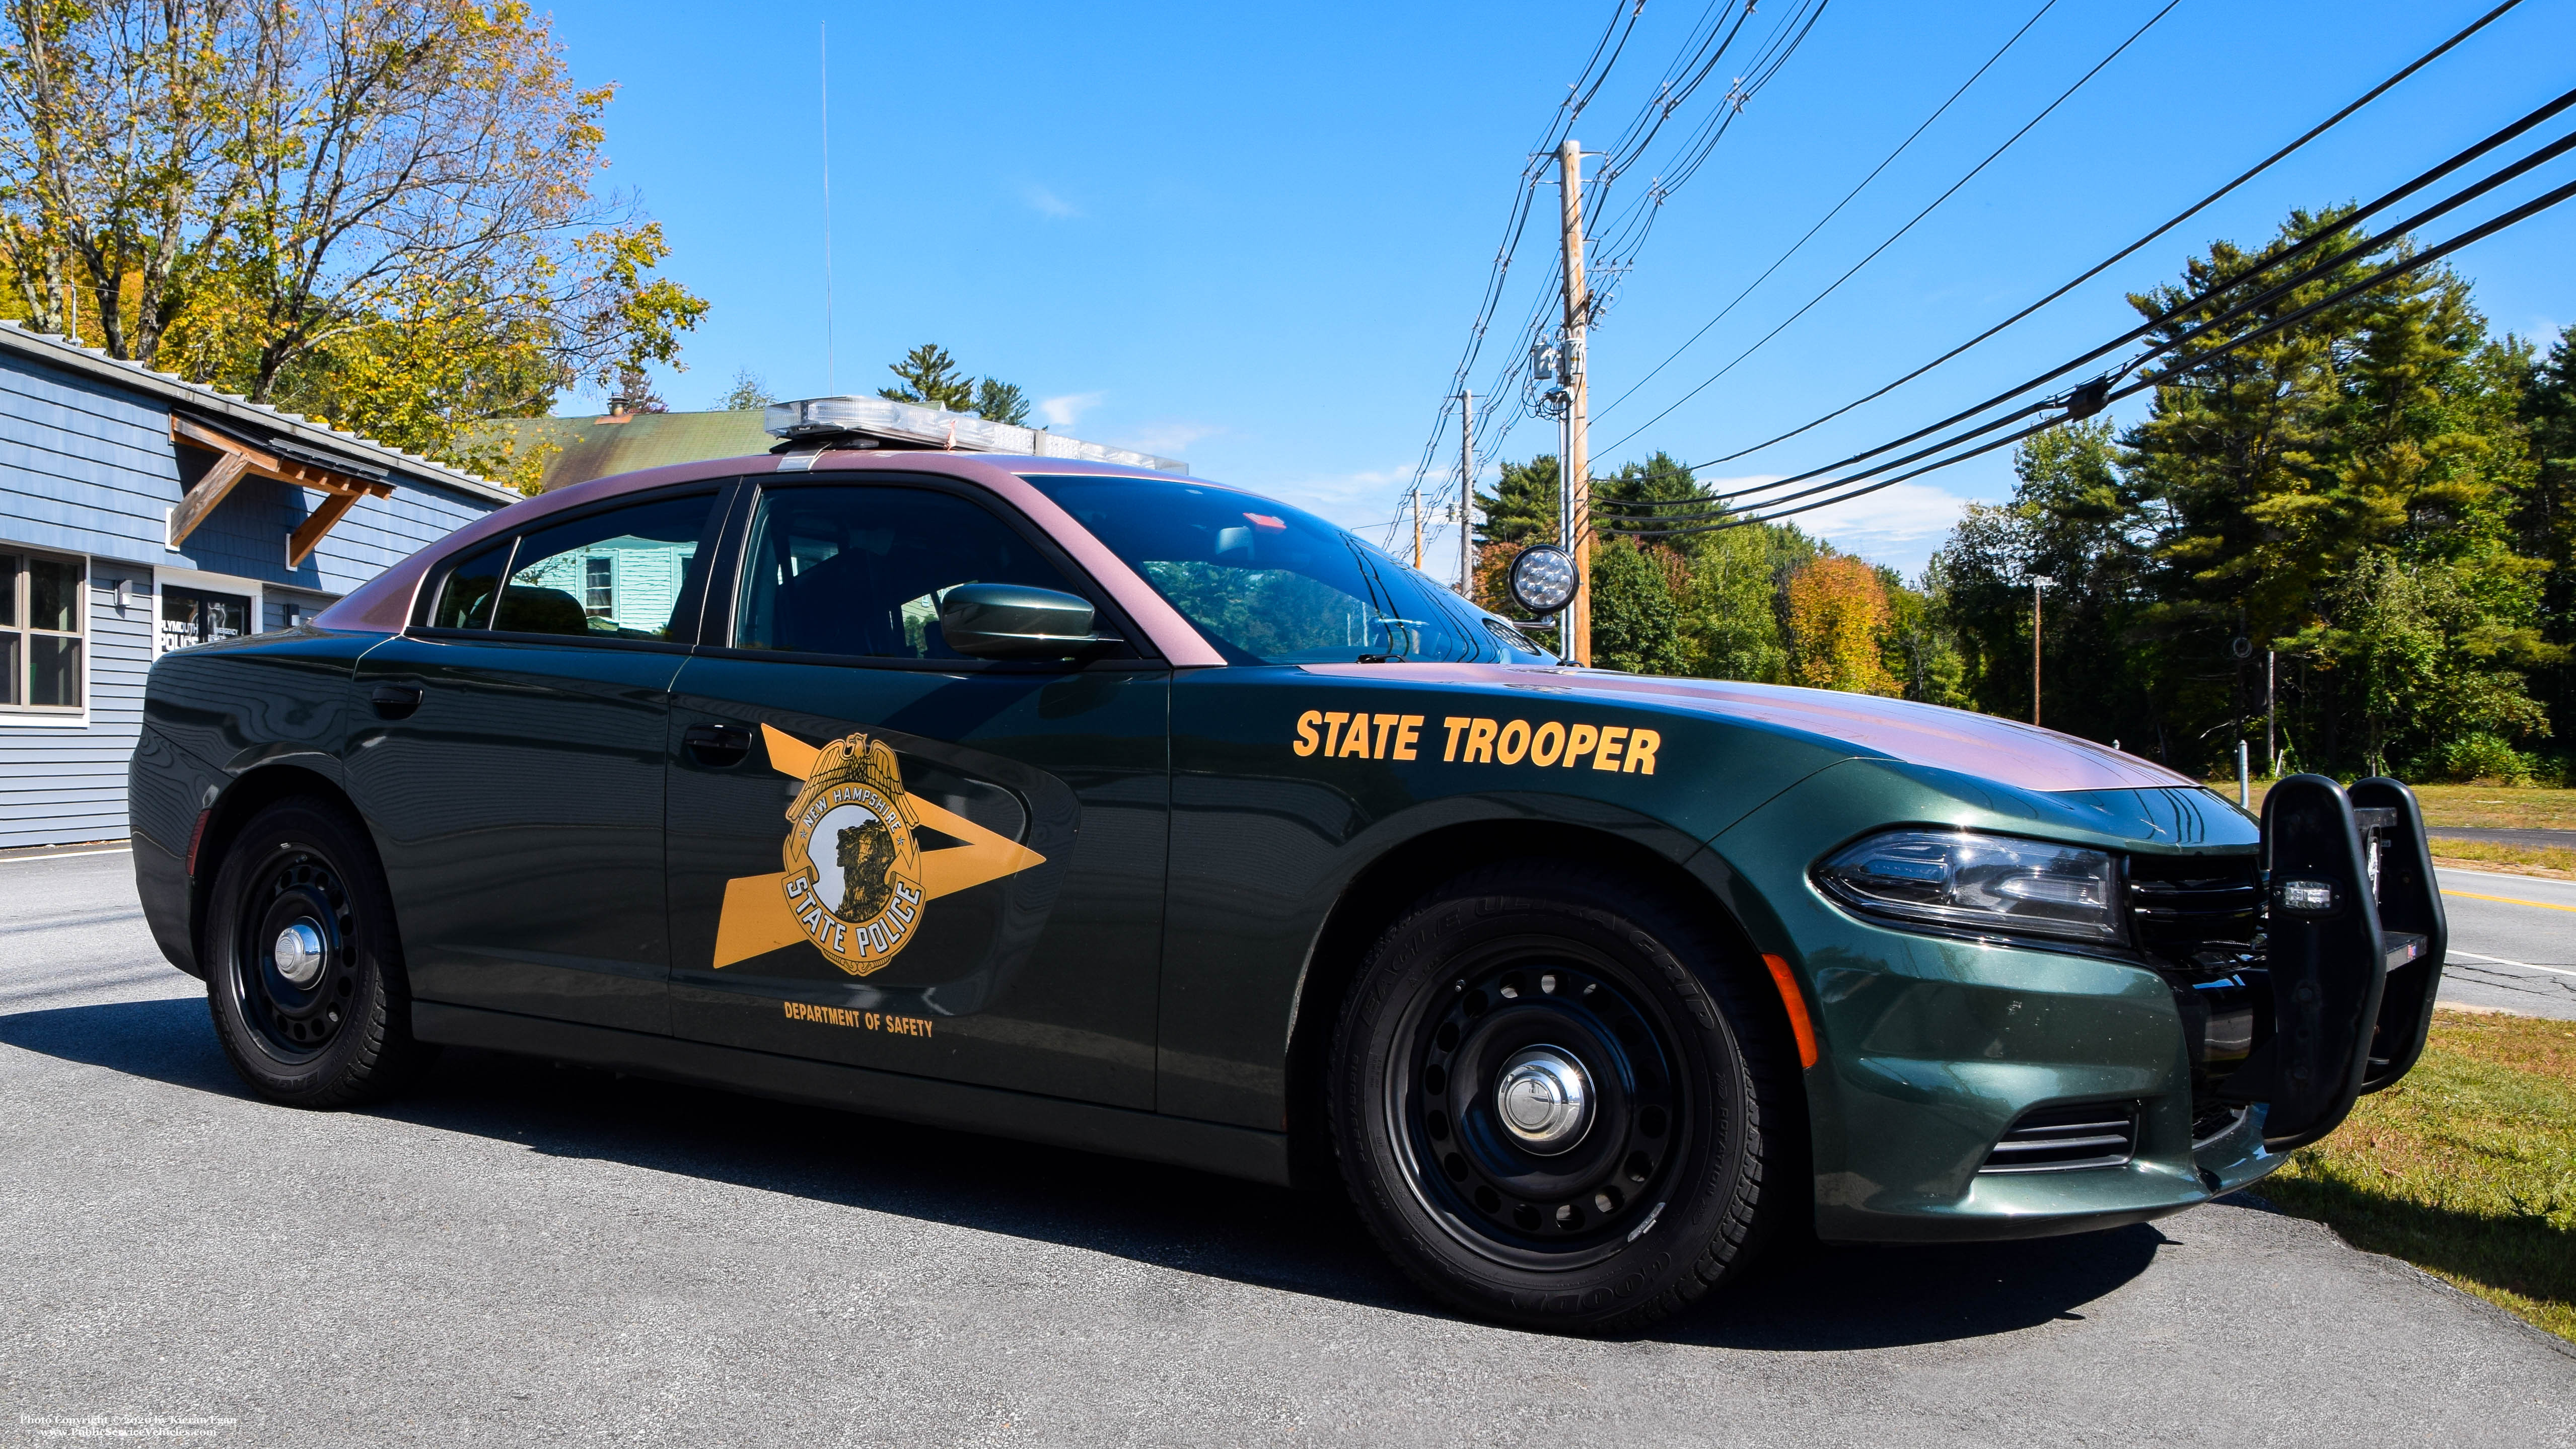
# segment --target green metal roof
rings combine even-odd
[[[779,441],[765,432],[761,409],[717,412],[675,412],[495,420],[471,430],[472,441],[514,437],[522,450],[549,443],[559,449],[545,464],[541,485],[548,490],[601,477],[669,464],[766,454]]]

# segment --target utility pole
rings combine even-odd
[[[1460,594],[1472,604],[1475,600],[1474,574],[1476,559],[1472,523],[1475,481],[1473,396],[1471,390],[1460,393],[1461,413],[1461,474],[1459,516]]]
[[[1413,526],[1413,549],[1412,564],[1417,573],[1421,569],[1423,561],[1423,522],[1421,492],[1418,482],[1412,491],[1410,508]]]
[[[2267,778],[2277,778],[2279,758],[2276,729],[2276,651],[2266,650],[2266,728]]]
[[[2033,575],[2033,648],[2032,665],[2033,687],[2033,709],[2032,722],[2035,726],[2041,724],[2041,590],[2055,582],[2053,578]]]
[[[1565,446],[1560,458],[1560,487],[1567,529],[1565,543],[1575,562],[1576,589],[1561,617],[1560,650],[1579,667],[1591,664],[1589,579],[1592,550],[1589,507],[1587,385],[1585,350],[1589,300],[1584,274],[1580,145],[1569,136],[1559,149],[1564,288],[1564,308],[1560,366],[1567,396],[1564,430]]]

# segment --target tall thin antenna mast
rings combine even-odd
[[[821,164],[824,258],[827,395],[837,395],[834,352],[831,211],[829,180],[828,67],[828,21],[819,22],[818,37],[822,133]]]

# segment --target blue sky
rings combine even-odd
[[[746,367],[782,396],[873,391],[905,348],[935,339],[970,369],[1022,384],[1063,432],[1187,458],[1199,474],[1264,490],[1373,532],[1391,518],[1432,429],[1503,229],[1524,160],[1613,9],[1611,3],[978,6],[767,5],[745,9],[586,0],[551,12],[579,79],[620,85],[608,118],[612,184],[633,190],[675,245],[667,270],[715,305],[661,390],[676,408],[708,407]],[[1599,414],[1769,265],[2041,5],[1831,0],[1818,25],[1663,211],[1592,342],[1596,468],[1666,449],[1689,461],[1723,454],[1870,390],[2052,289],[2294,136],[2484,10],[2487,0],[2426,4],[2183,1],[2048,119],[1858,275],[1724,378],[1623,444],[1613,445],[1807,301],[2158,11],[2164,0],[2059,0],[1976,86],[1788,264],[1626,403]],[[2373,195],[2576,83],[2576,10],[2527,3],[2371,108],[2111,273],[1922,382],[1719,475],[1776,477],[1889,439],[2126,330],[2124,293],[2167,278],[2213,237],[2258,241],[2291,209]],[[2495,328],[2545,338],[2576,319],[2576,202],[2460,255]],[[1997,454],[1813,517],[1814,532],[1914,573],[1965,501],[2009,492],[2008,455]],[[1573,134],[1597,145],[1638,110],[1711,0],[1648,0],[1634,36]],[[829,21],[833,344],[826,368],[817,27]],[[1522,249],[1497,347],[1553,274],[1544,225]],[[1554,425],[1525,418],[1505,442],[1514,459],[1554,448]],[[1769,0],[1746,33],[1757,40],[1793,2]],[[2567,179],[2562,161],[2512,200]]]

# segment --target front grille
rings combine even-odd
[[[2049,1106],[2028,1111],[2003,1135],[1979,1170],[1981,1174],[2023,1173],[2116,1167],[2129,1163],[2136,1149],[2137,1104],[2121,1102]]]
[[[2131,930],[2140,949],[2172,965],[2205,971],[2232,971],[2242,966],[2260,934],[2262,898],[2257,858],[2250,855],[2183,857],[2137,855],[2128,861],[2127,895]]]
[[[2258,857],[2250,854],[2213,856],[2132,856],[2127,863],[2127,900],[2133,941],[2163,973],[2173,992],[2191,1063],[2190,1088],[2195,1142],[2211,1139],[2230,1128],[2243,1098],[2231,1096],[2228,1085],[2270,1032],[2269,982],[2263,966],[2263,901]]]

